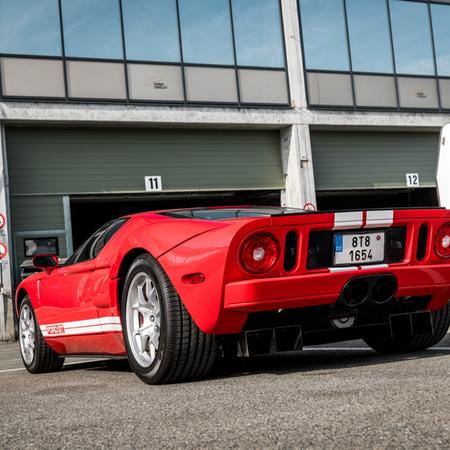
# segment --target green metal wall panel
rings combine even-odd
[[[18,269],[25,258],[23,241],[27,238],[38,237],[57,237],[59,246],[59,255],[63,257],[67,257],[66,240],[65,234],[54,232],[64,230],[63,200],[61,196],[40,196],[18,197],[13,196],[10,200],[11,212],[11,219],[13,231],[14,243],[14,249],[13,256],[16,270],[15,272],[16,280],[18,280],[20,270]],[[34,234],[39,232],[43,233],[39,236]]]
[[[164,191],[264,189],[283,189],[284,183],[281,165],[280,138],[278,131],[214,130],[175,130],[72,128],[8,128],[6,134],[11,195],[38,193],[66,193],[145,192],[144,176],[162,175]]]
[[[439,137],[438,133],[420,132],[370,132],[312,131],[311,136],[316,186],[317,190],[361,189],[382,188],[406,188],[406,173],[419,173],[421,187],[435,187],[435,181]]]
[[[15,232],[46,230],[64,229],[63,201],[61,196],[17,197],[13,196],[10,201],[12,225]]]

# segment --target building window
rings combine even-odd
[[[280,5],[278,0],[260,0],[256,2],[253,0],[232,0],[233,16],[237,58],[237,64],[243,66],[283,68],[285,64],[281,18]]]
[[[438,75],[443,76],[450,76],[450,6],[439,4],[431,4],[431,8],[433,28],[434,38],[435,42],[436,58]]]
[[[48,56],[60,56],[62,47],[61,42],[59,13],[57,0],[0,0],[0,53]]]
[[[401,0],[390,0],[391,15],[393,36],[394,49],[397,73],[402,74],[425,75],[434,75],[434,69],[432,45],[430,25],[428,11],[428,5],[424,3],[413,2]]]
[[[229,0],[179,0],[183,54],[184,62],[189,63],[227,65],[234,65],[234,60]]]
[[[350,47],[351,51],[352,65],[353,70],[358,72],[389,73],[393,73],[393,63],[391,47],[387,5],[385,0],[347,0],[347,7]]]
[[[180,55],[177,10],[176,0],[122,0],[124,19],[126,49],[127,59],[132,60],[162,62],[180,62]]]
[[[65,50],[66,56],[71,57],[99,58],[112,59],[123,59],[123,51],[119,4],[119,0],[62,0],[62,11],[64,28]]]
[[[349,71],[348,53],[346,37],[344,10],[343,0],[300,0],[301,10],[301,17],[306,66],[309,69],[326,70]]]

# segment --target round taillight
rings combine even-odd
[[[279,245],[276,239],[271,234],[261,234],[252,236],[245,241],[241,247],[240,256],[240,261],[243,268],[250,273],[260,274],[269,271],[276,263],[280,254]]]
[[[440,227],[436,235],[435,240],[435,251],[438,256],[442,258],[450,258],[450,223],[447,223]]]

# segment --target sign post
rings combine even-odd
[[[12,300],[13,295],[12,290],[11,256],[8,250],[10,248],[8,216],[8,181],[7,168],[5,162],[6,148],[5,150],[4,126],[0,123],[0,275],[0,341],[9,339],[14,337],[13,303]]]

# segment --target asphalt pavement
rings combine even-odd
[[[297,355],[241,360],[231,365],[217,367],[212,377],[203,381],[163,386],[148,386],[141,382],[131,371],[126,360],[117,361],[68,359],[62,371],[54,374],[30,375],[23,369],[17,344],[0,344],[0,408],[1,414],[0,449],[115,448],[127,449],[154,448],[228,448],[241,449],[292,448],[349,449],[374,448],[378,449],[403,448],[450,448],[450,334],[439,345],[425,352],[396,356],[379,356],[360,341],[311,348]]]

